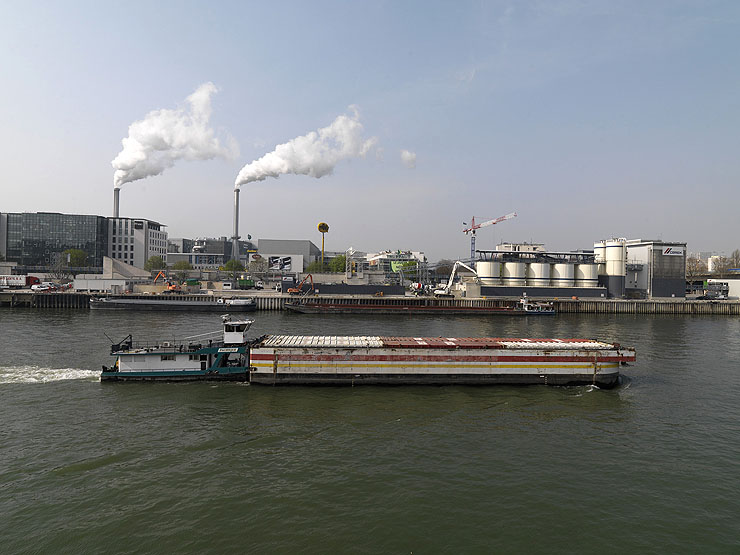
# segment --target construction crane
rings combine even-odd
[[[475,247],[476,231],[481,228],[499,223],[513,218],[517,216],[517,212],[513,212],[506,215],[477,224],[475,222],[475,216],[472,217],[470,226],[464,229],[463,232],[467,234],[471,233],[471,256],[470,254],[471,261],[475,259]],[[467,223],[463,222],[464,227],[468,225]]]

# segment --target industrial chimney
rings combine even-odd
[[[234,210],[233,225],[232,248],[232,259],[239,261],[239,236],[238,232],[239,214],[239,198],[240,188],[234,188]]]
[[[116,187],[115,189],[114,187],[114,198],[113,217],[115,218],[119,218],[119,198],[120,188]]]

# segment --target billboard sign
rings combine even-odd
[[[665,256],[683,256],[684,254],[684,247],[664,247],[662,253]]]
[[[269,270],[274,271],[291,271],[292,267],[291,260],[291,256],[270,256],[268,259]]]

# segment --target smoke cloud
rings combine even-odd
[[[145,118],[130,125],[128,137],[122,140],[123,149],[112,162],[114,173],[114,187],[119,188],[126,183],[161,174],[181,159],[190,160],[206,160],[218,157],[232,158],[238,155],[238,148],[234,139],[227,135],[225,139],[226,145],[222,145],[209,123],[211,112],[211,96],[218,90],[213,83],[207,82],[198,87],[186,100],[186,106],[175,109],[163,109],[150,112]]]
[[[362,136],[364,128],[360,122],[358,112],[354,107],[350,107],[351,115],[340,115],[328,126],[293,139],[286,143],[278,145],[273,151],[244,166],[239,173],[235,182],[236,187],[252,182],[264,180],[268,177],[278,177],[284,174],[299,174],[319,178],[332,173],[336,165],[341,161],[352,158],[363,157],[378,142],[375,137],[365,140]]]
[[[409,168],[416,168],[416,153],[411,152],[407,150],[401,150],[400,156],[403,163]]]

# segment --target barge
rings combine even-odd
[[[327,299],[314,297],[285,302],[285,309],[297,313],[316,314],[436,314],[457,315],[472,314],[517,316],[534,315],[554,315],[556,311],[552,303],[536,302],[524,297],[517,304],[513,301],[502,303],[497,302],[485,303],[462,299],[434,298],[401,298],[397,299],[383,298],[343,298]]]
[[[224,315],[223,339],[205,344],[199,340],[135,343],[131,337],[112,346],[111,353],[116,359],[114,366],[102,368],[101,381],[153,380],[235,380],[256,384],[274,385],[291,384],[303,385],[418,384],[432,385],[453,384],[479,385],[492,384],[596,385],[600,387],[613,387],[618,383],[620,366],[635,361],[635,350],[618,344],[586,339],[466,338],[434,337],[333,336],[307,336],[267,335],[249,340],[246,334],[253,320],[233,320]]]
[[[255,297],[234,297],[228,298],[197,294],[190,295],[175,294],[171,295],[120,295],[105,297],[90,297],[90,309],[119,309],[142,310],[179,311],[232,312],[247,312],[256,310],[257,305]]]

